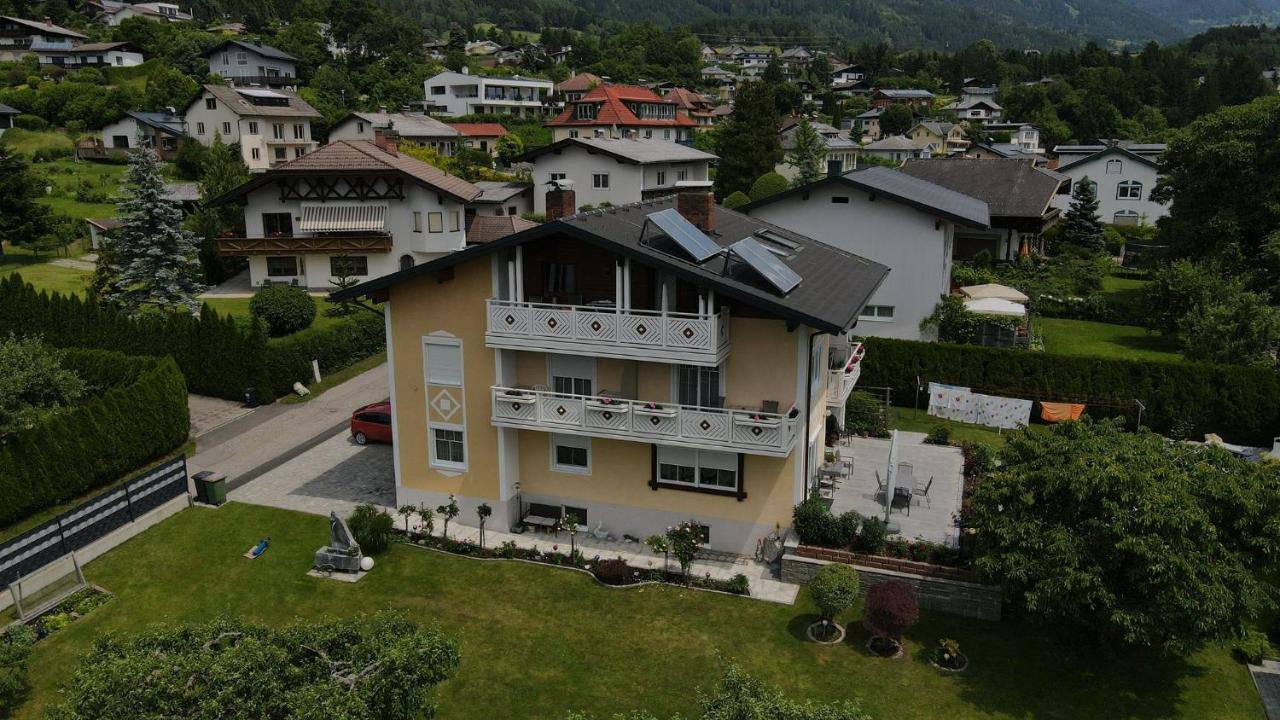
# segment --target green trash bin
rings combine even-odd
[[[219,506],[226,502],[226,477],[221,473],[210,471],[203,471],[193,476],[196,487],[197,501],[208,505]]]

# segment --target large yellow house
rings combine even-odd
[[[642,538],[690,518],[702,524],[710,549],[747,554],[777,525],[789,526],[793,504],[802,499],[824,455],[828,408],[842,408],[853,383],[840,381],[854,349],[846,338],[864,305],[889,271],[881,265],[717,205],[705,183],[692,183],[674,197],[577,214],[572,189],[553,189],[548,198],[549,222],[333,294],[335,299],[371,298],[385,306],[392,402],[397,503],[436,505],[456,493],[466,523],[481,502],[494,507],[491,527],[544,524],[571,513],[590,529]]]

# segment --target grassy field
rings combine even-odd
[[[1156,333],[1150,333],[1145,328],[1090,321],[1053,318],[1035,318],[1034,331],[1043,337],[1045,351],[1056,354],[1093,356],[1097,357],[1178,362],[1182,360],[1175,342]]]
[[[50,262],[61,256],[50,253],[35,255],[28,251],[6,245],[4,249],[4,255],[0,256],[0,278],[15,272],[21,273],[23,279],[39,289],[66,294],[77,294],[83,292],[90,273],[84,270],[54,265]],[[83,249],[72,246],[71,253],[73,257],[83,253]]]
[[[898,407],[891,407],[889,413],[889,428],[907,431],[927,433],[938,427],[947,427],[951,433],[951,442],[972,441],[979,442],[998,448],[1004,445],[1009,435],[1009,431],[1002,432],[995,428],[979,425],[952,421],[928,415],[926,410]],[[1048,425],[1030,425],[1032,432],[1041,432],[1046,430]]]
[[[58,699],[58,686],[69,679],[78,659],[102,633],[135,631],[150,624],[196,622],[226,613],[272,624],[331,615],[340,617],[387,607],[402,610],[421,623],[439,626],[461,641],[461,670],[437,692],[443,720],[504,717],[561,718],[567,710],[585,710],[603,717],[644,707],[662,716],[695,710],[695,687],[713,685],[719,674],[719,657],[733,660],[798,699],[832,700],[859,696],[873,717],[906,720],[1000,718],[1205,718],[1258,720],[1264,714],[1247,672],[1221,647],[1209,647],[1184,659],[1164,660],[1091,649],[1077,637],[1053,638],[1022,622],[987,623],[922,612],[920,623],[906,635],[909,657],[894,661],[873,659],[860,649],[865,636],[851,611],[853,641],[830,648],[800,639],[816,613],[804,592],[797,607],[673,588],[609,589],[576,572],[511,562],[481,562],[398,545],[357,585],[305,577],[315,549],[329,531],[326,518],[233,503],[216,510],[198,508],[181,513],[87,566],[87,578],[117,594],[115,600],[37,646],[30,665],[34,692],[16,718],[37,718]],[[971,669],[960,676],[937,672],[921,657],[920,649],[944,636],[957,639],[971,658]],[[251,562],[240,554],[268,534],[273,542],[264,556]]]
[[[69,154],[74,150],[74,144],[70,136],[63,132],[57,130],[37,131],[31,131],[20,128],[13,128],[5,131],[4,135],[0,138],[0,142],[19,153],[29,157],[40,151],[57,151]]]
[[[62,159],[38,164],[54,191],[52,195],[41,198],[41,202],[59,212],[79,219],[113,217],[116,211],[116,205],[110,201],[116,194],[126,167],[121,164],[100,163]],[[82,181],[87,181],[96,189],[106,194],[109,199],[105,202],[82,202],[76,199],[76,190]]]

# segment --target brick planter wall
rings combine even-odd
[[[782,581],[804,585],[810,581],[820,568],[832,562],[839,562],[853,566],[859,572],[862,593],[877,584],[892,580],[901,580],[915,587],[919,607],[977,619],[996,621],[1001,620],[1002,594],[1000,587],[972,582],[972,575],[963,569],[941,567],[912,561],[803,546],[788,548],[782,559]]]

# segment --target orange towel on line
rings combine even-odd
[[[1047,422],[1061,422],[1069,420],[1078,420],[1086,405],[1078,403],[1041,402],[1041,418]]]

